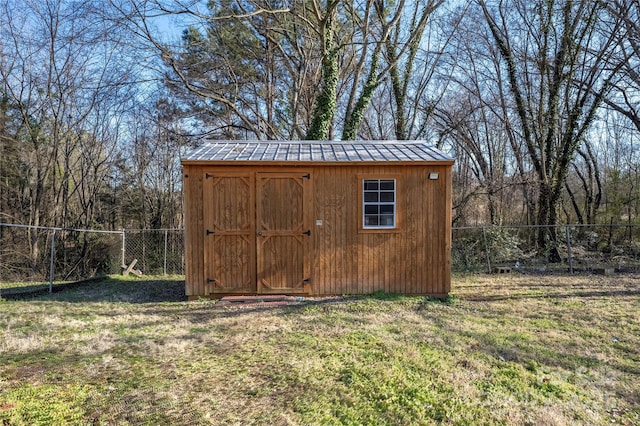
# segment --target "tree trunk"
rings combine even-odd
[[[336,104],[339,72],[338,51],[334,45],[333,25],[335,9],[333,5],[328,5],[328,11],[323,23],[323,37],[322,74],[321,89],[316,99],[312,115],[312,122],[306,136],[306,140],[326,140],[329,138],[336,110]]]
[[[557,221],[557,214],[556,210],[557,204],[553,204],[553,186],[546,182],[541,182],[539,188],[537,223],[539,226],[537,234],[537,247],[539,251],[546,254],[548,262],[556,263],[562,261],[557,246],[557,234],[555,226]]]
[[[348,115],[343,131],[342,140],[355,140],[357,136],[357,132],[364,117],[364,113],[370,102],[374,91],[378,84],[378,80],[377,76],[378,70],[378,54],[374,54],[369,74],[362,93],[357,102],[353,110]]]

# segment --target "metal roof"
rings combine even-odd
[[[428,145],[423,141],[351,141],[347,142],[325,141],[212,141],[187,153],[182,159],[183,162],[280,162],[329,162],[333,163],[354,162],[453,162],[452,158],[441,151]]]

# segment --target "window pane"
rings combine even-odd
[[[362,179],[362,206],[363,210],[362,221],[362,226],[366,228],[394,228],[396,225],[396,181],[393,179]]]
[[[379,225],[378,216],[365,216],[365,226],[377,226]]]
[[[392,205],[380,205],[380,214],[388,214],[393,215],[394,211],[394,205],[390,204]]]
[[[365,192],[364,195],[364,201],[367,202],[378,202],[378,192]]]
[[[393,226],[394,224],[393,215],[381,215],[380,218],[380,226]]]
[[[380,192],[380,201],[383,202],[393,202],[394,200],[394,193],[392,192]]]
[[[365,215],[375,215],[379,214],[379,206],[377,205],[365,205],[364,207],[365,211]]]
[[[364,183],[364,189],[367,190],[373,190],[377,191],[379,189],[379,185],[377,180],[365,180]]]
[[[395,181],[393,180],[381,180],[380,183],[380,189],[383,190],[394,190],[395,188]]]

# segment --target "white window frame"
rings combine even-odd
[[[397,229],[397,180],[394,178],[362,178],[362,229],[368,230],[371,229]],[[381,225],[380,220],[385,216],[391,216],[392,224],[385,224]],[[382,189],[381,185],[382,181],[386,183],[393,182],[393,189]],[[377,217],[379,224],[368,224],[368,218]],[[377,206],[377,213],[367,212],[367,206]],[[388,212],[382,213],[380,208],[392,206],[392,212],[389,214]],[[382,200],[382,194],[388,195],[392,194],[392,201],[386,200]],[[368,183],[377,183],[377,189],[367,189]],[[377,194],[375,201],[366,199],[373,197],[367,197],[367,195]]]

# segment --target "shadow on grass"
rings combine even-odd
[[[2,298],[6,300],[27,300],[73,302],[78,303],[87,302],[153,303],[186,301],[184,280],[172,279],[143,279],[129,280],[106,277],[99,277],[71,283],[53,285],[51,294],[48,286],[39,286],[3,289]]]
[[[184,302],[188,300],[185,294],[185,283],[183,279],[157,278],[123,279],[116,277],[97,277],[76,282],[54,285],[50,294],[48,285],[41,285],[3,289],[1,295],[3,299],[10,301],[14,300],[51,301],[75,303],[92,302],[114,302],[138,304],[146,304],[176,302]],[[293,311],[312,306],[318,307],[343,304],[367,300],[393,303],[404,299],[411,300],[414,296],[407,296],[395,293],[388,293],[379,291],[369,295],[357,295],[318,297],[304,297],[299,301],[287,303],[252,303],[221,306],[216,306],[215,301],[208,299],[202,299],[202,304],[203,313],[214,308],[224,316],[241,316],[245,313],[260,311],[275,311],[280,310],[284,313]],[[436,303],[449,304],[455,300],[450,297],[442,299],[419,296],[414,298],[422,304]],[[193,306],[192,313],[199,311],[199,307]],[[192,302],[196,304],[201,302]]]

